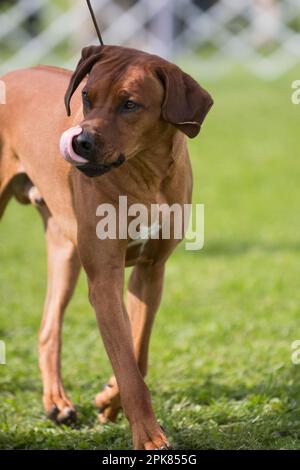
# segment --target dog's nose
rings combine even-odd
[[[85,131],[82,132],[82,133],[77,136],[74,137],[72,143],[74,151],[79,155],[87,159],[91,158],[94,146],[94,140],[93,136],[89,133]]]

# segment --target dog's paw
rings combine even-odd
[[[166,436],[163,428],[158,425],[155,426],[155,428],[151,426],[151,428],[146,425],[142,424],[136,424],[134,429],[132,429],[133,433],[133,444],[135,450],[154,450],[172,450],[173,448]]]
[[[147,450],[173,450],[173,448],[170,443],[166,437],[167,436],[160,436],[156,438],[152,438],[154,439],[143,444],[139,444],[138,449]]]
[[[107,384],[104,388],[95,398],[95,403],[98,410],[98,419],[101,424],[105,424],[109,422],[115,422],[117,418],[118,414],[122,409],[120,397],[118,390],[111,385]]]
[[[60,424],[71,425],[75,423],[77,418],[75,409],[74,408],[66,407],[61,410],[58,409],[56,405],[54,405],[52,409],[48,414],[48,418],[55,422],[56,424]]]
[[[44,396],[43,400],[46,413],[47,417],[53,421],[57,424],[71,425],[75,423],[77,418],[75,409],[71,403],[67,398],[58,397],[56,398],[49,396]]]

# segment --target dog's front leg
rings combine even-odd
[[[148,365],[148,351],[151,332],[155,316],[160,303],[162,293],[164,273],[164,262],[155,264],[139,262],[134,268],[130,277],[127,295],[127,308],[131,324],[135,354],[142,377],[146,376]],[[121,404],[118,387],[114,376],[112,376],[105,387],[96,397],[96,405],[99,410],[99,421],[102,423],[115,420],[121,408]]]
[[[135,356],[129,319],[123,299],[125,243],[116,240],[88,241],[79,234],[79,250],[82,263],[88,278],[90,300],[95,310],[98,323],[105,347],[111,362],[118,385],[120,391],[122,406],[131,426],[134,449],[152,449],[167,448],[169,444],[153,413],[149,391],[140,372]]]

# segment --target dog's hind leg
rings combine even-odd
[[[2,216],[3,215],[7,205],[13,194],[11,185],[10,183],[1,185],[1,181],[0,184],[0,220]]]
[[[127,308],[130,319],[136,358],[141,372],[144,378],[146,376],[148,364],[148,352],[151,332],[155,316],[160,303],[162,293],[164,273],[164,264],[152,265],[142,263],[138,263],[134,268],[130,277],[127,298]],[[99,410],[99,420],[102,424],[108,421],[115,421],[118,413],[121,409],[121,400],[116,380],[113,375],[109,380],[103,391],[96,396],[96,405]]]
[[[48,282],[47,291],[42,322],[39,334],[39,364],[42,376],[44,390],[43,397],[44,408],[48,416],[58,423],[70,424],[76,417],[76,412],[64,389],[60,371],[61,331],[64,311],[73,293],[77,281],[80,268],[80,264],[76,249],[71,241],[68,240],[63,234],[45,204],[38,209],[44,221],[47,245],[48,265]]]
[[[4,143],[0,134],[0,219],[4,212],[9,201],[13,195],[13,180],[15,176],[18,172],[18,163],[13,154],[10,150]]]

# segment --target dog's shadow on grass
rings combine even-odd
[[[179,450],[224,449],[245,449],[284,448],[290,440],[299,440],[300,449],[300,367],[293,366],[288,370],[283,370],[266,377],[266,381],[249,386],[242,379],[234,386],[228,386],[221,381],[219,376],[209,376],[200,384],[181,384],[178,390],[164,389],[157,395],[156,412],[169,437],[175,448]],[[130,433],[128,423],[121,412],[115,424],[99,425],[97,419],[97,411],[92,401],[77,404],[78,420],[73,429],[79,433],[90,432],[97,441],[98,449],[125,448],[130,448]],[[268,407],[271,402],[269,411],[261,413],[261,409]],[[183,403],[182,407],[178,406],[179,401]],[[155,383],[151,388],[155,391]],[[236,414],[232,411],[236,408]]]
[[[84,403],[76,404],[77,418],[76,423],[74,426],[74,428],[79,430],[86,427],[90,428],[94,428],[98,423],[98,412],[95,405],[91,402],[86,402]]]
[[[180,395],[183,405],[176,414],[170,409],[165,415],[169,432],[174,438],[174,443],[177,449],[189,449],[193,450],[206,449],[243,449],[288,448],[293,441],[292,449],[297,445],[300,449],[300,368],[292,367],[290,371],[267,378],[265,382],[256,384],[250,387],[241,382],[236,387],[231,387],[218,382],[219,378],[209,377],[199,386],[194,385],[180,388]],[[171,392],[165,392],[161,398],[174,404],[174,398]],[[179,419],[174,419],[177,413]]]

